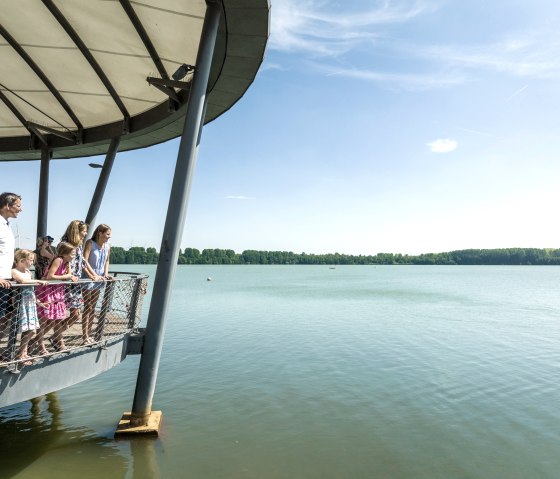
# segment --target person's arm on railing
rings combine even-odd
[[[60,266],[63,259],[60,257],[56,257],[51,264],[49,268],[48,273],[46,277],[47,280],[70,280],[76,283],[79,279],[78,277],[73,275],[71,271],[70,265],[68,262],[66,269],[66,273],[62,274],[56,274],[56,272]]]
[[[107,245],[107,258],[105,264],[104,273],[104,277],[106,280],[110,280],[114,279],[109,275],[110,253],[111,247],[108,243]]]
[[[39,280],[33,279],[28,278],[26,274],[22,273],[16,269],[12,269],[12,277],[17,283],[24,284],[31,284],[44,285],[48,284],[48,282],[43,280]]]

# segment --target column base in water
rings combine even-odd
[[[115,437],[119,437],[127,435],[153,435],[158,436],[162,418],[162,411],[151,411],[145,424],[137,426],[131,425],[131,412],[125,412],[120,420],[115,433]]]

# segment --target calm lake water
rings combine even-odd
[[[560,474],[560,293],[560,267],[337,266],[335,270],[325,266],[179,266],[153,408],[164,411],[164,426],[160,439],[113,440],[112,435],[122,413],[131,407],[139,357],[133,357],[104,375],[36,401],[0,410],[0,477],[33,478],[253,478],[257,479],[340,478],[558,478]],[[116,269],[155,272],[155,267],[125,267]]]

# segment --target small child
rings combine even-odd
[[[38,310],[41,321],[41,326],[37,335],[36,343],[41,354],[48,354],[48,350],[44,347],[44,336],[50,329],[54,327],[54,333],[51,341],[53,346],[56,351],[61,351],[65,349],[65,345],[62,338],[62,333],[64,329],[67,310],[65,298],[65,284],[49,284],[45,286],[38,287],[37,296],[40,302]],[[43,278],[47,280],[69,280],[75,283],[79,278],[73,274],[70,269],[70,264],[76,253],[76,248],[72,245],[66,242],[61,242],[58,246],[56,255]]]
[[[28,346],[30,341],[35,335],[35,331],[39,329],[39,322],[36,304],[37,302],[33,287],[18,287],[19,295],[19,299],[17,308],[18,314],[18,328],[21,333],[20,346],[17,359],[22,361],[22,365],[26,366],[32,364],[31,358],[28,354]],[[12,276],[15,281],[22,284],[46,284],[46,281],[39,281],[32,279],[30,268],[33,264],[35,259],[35,255],[31,250],[22,249],[15,252]]]

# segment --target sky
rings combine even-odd
[[[415,254],[473,248],[560,247],[559,199],[560,154],[560,3],[556,0],[351,0],[271,0],[271,32],[264,62],[254,82],[240,102],[204,128],[181,247],[232,249],[239,253],[247,249],[320,253],[373,254],[384,252]],[[111,225],[113,246],[160,247],[178,144],[178,139],[146,149],[118,154],[97,220]],[[86,165],[103,157],[51,162],[48,233],[59,239],[70,220],[84,218],[100,172]],[[0,164],[0,190],[21,193],[24,209],[13,226],[19,248],[34,246],[40,162],[4,162]]]

